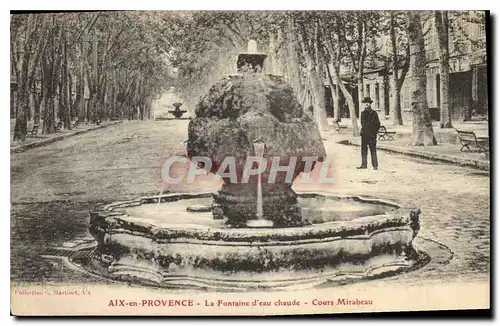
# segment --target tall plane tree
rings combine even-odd
[[[408,11],[406,15],[409,35],[410,53],[411,85],[412,89],[411,100],[411,105],[413,113],[413,130],[410,145],[415,146],[421,146],[438,145],[433,130],[430,113],[428,108],[426,88],[426,55],[422,30],[420,12],[416,11]]]
[[[329,14],[331,13],[322,15],[320,22],[322,29],[322,33],[326,49],[331,61],[333,69],[330,69],[330,65],[327,65],[328,73],[337,81],[337,88],[340,88],[343,95],[347,100],[354,136],[359,136],[359,129],[356,116],[354,100],[341,78],[340,72],[340,68],[342,57],[342,49],[340,41],[340,38],[342,26],[342,22],[338,14]]]
[[[364,96],[364,72],[365,60],[367,56],[367,44],[369,17],[369,13],[355,12],[344,12],[339,18],[341,21],[341,25],[339,29],[340,35],[340,39],[343,49],[348,56],[347,57],[350,66],[356,75],[358,99],[358,108],[361,103]]]
[[[42,16],[30,14],[21,18],[21,22],[24,28],[24,33],[18,35],[18,39],[13,43],[18,45],[19,54],[17,62],[16,74],[18,82],[18,100],[20,104],[17,111],[13,140],[25,140],[27,131],[27,125],[30,109],[30,100],[34,84],[34,79],[40,56],[45,47],[46,43],[45,30],[46,32],[46,21]]]
[[[452,128],[451,113],[449,106],[450,91],[449,86],[450,77],[449,60],[449,30],[448,13],[445,11],[435,11],[434,17],[435,19],[435,24],[437,31],[439,43],[439,53],[440,75],[440,128]]]
[[[318,42],[319,25],[315,14],[307,13],[309,14],[302,14],[297,17],[295,27],[297,31],[301,52],[305,62],[307,71],[305,84],[311,95],[314,109],[314,114],[320,133],[327,129],[325,101],[325,92],[323,82],[323,66],[321,61],[322,55]]]
[[[390,25],[389,31],[391,47],[391,55],[392,73],[391,94],[393,99],[392,106],[392,116],[394,125],[402,125],[403,123],[402,117],[401,96],[401,90],[406,76],[409,69],[409,59],[410,49],[408,43],[401,39],[402,30],[407,28],[405,26],[401,26],[402,24],[397,12],[391,11],[390,14],[389,27]],[[404,47],[405,51],[404,57],[399,54],[401,47]]]

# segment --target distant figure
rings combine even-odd
[[[367,153],[369,147],[372,163],[373,169],[376,170],[378,169],[378,161],[377,157],[376,148],[377,134],[380,127],[380,123],[378,115],[375,111],[371,109],[371,103],[373,102],[370,97],[365,97],[362,102],[365,108],[361,114],[361,155],[362,161],[361,166],[357,167],[357,169],[367,169]]]
[[[314,116],[314,107],[311,105],[309,105],[307,110],[310,115],[313,116]]]

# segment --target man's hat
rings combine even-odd
[[[362,101],[362,103],[373,103],[373,102],[370,97],[365,97]]]

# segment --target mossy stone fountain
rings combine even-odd
[[[414,268],[418,258],[411,244],[419,229],[419,209],[405,209],[394,203],[378,199],[313,192],[297,194],[292,188],[293,180],[306,170],[305,157],[316,157],[319,163],[326,157],[325,150],[316,124],[297,101],[292,88],[282,77],[266,74],[263,70],[266,55],[253,50],[238,56],[238,73],[222,79],[203,96],[196,108],[196,116],[189,124],[187,150],[188,158],[207,157],[212,161],[209,172],[218,173],[228,157],[234,158],[236,179],[222,173],[223,186],[215,193],[190,194],[167,194],[111,204],[91,214],[90,231],[98,243],[88,267],[108,277],[157,286],[211,288],[219,290],[278,289],[308,288],[328,282],[365,279]],[[245,176],[245,164],[250,156],[271,163],[274,159],[281,166],[293,166],[289,177],[283,172],[271,177],[270,163],[257,175]],[[190,207],[206,207],[199,210]]]

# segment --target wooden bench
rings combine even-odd
[[[334,130],[338,132],[339,133],[341,133],[342,128],[343,129],[347,129],[347,126],[342,125],[338,122],[334,122],[333,127],[334,125]]]
[[[476,132],[470,131],[460,130],[454,129],[457,131],[460,143],[462,147],[461,146],[461,151],[471,151],[470,146],[474,146],[478,149],[477,150],[478,153],[483,152],[487,152],[488,138],[486,137],[477,137],[475,133]]]
[[[79,120],[77,120],[72,124],[72,128],[77,128],[79,125]]]
[[[56,126],[56,132],[60,131],[62,128],[62,121],[59,121]]]
[[[381,140],[394,140],[394,135],[397,133],[394,131],[387,131],[386,127],[382,125],[383,126],[380,126],[378,133],[378,139]]]
[[[33,125],[33,127],[31,131],[27,131],[27,137],[36,137],[36,136],[38,132],[39,125],[38,124],[34,124],[36,125]]]

